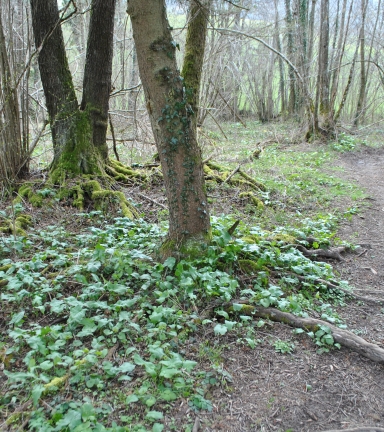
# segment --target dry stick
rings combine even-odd
[[[229,181],[239,170],[241,166],[240,163],[230,174],[222,183],[220,186],[220,187]]]
[[[192,431],[193,432],[198,432],[200,424],[200,420],[199,417],[196,417]]]
[[[26,411],[32,403],[31,399],[20,406],[15,409],[13,413],[11,413],[9,417],[0,425],[0,431],[6,431],[8,430],[8,426],[7,421],[8,420],[13,416],[18,413],[21,413]]]
[[[207,110],[208,114],[211,116],[215,123],[218,127],[221,132],[225,138],[227,141],[228,139],[228,138],[224,131],[223,130],[219,123],[214,116],[210,111],[211,110]]]
[[[113,126],[111,114],[109,112],[108,118],[109,116],[109,123],[111,131],[113,143],[113,150],[116,157],[117,161],[121,161],[120,160],[117,150],[116,141],[114,130],[114,126]]]
[[[232,236],[234,232],[239,224],[240,220],[236,220],[236,221],[228,230],[228,234]]]
[[[138,192],[137,195],[138,195],[147,200],[153,203],[158,206],[163,207],[161,208],[166,209],[168,208],[164,205],[143,194]]]
[[[30,158],[32,154],[39,141],[43,134],[46,127],[49,123],[48,119],[47,121],[46,119],[42,127],[39,131],[35,138],[31,144],[29,150],[28,158],[29,156]]]
[[[251,315],[255,317],[267,319],[272,321],[284,323],[296,328],[303,328],[314,332],[318,330],[320,326],[327,326],[331,330],[334,341],[345,347],[349,348],[367,358],[378,363],[384,364],[384,349],[375,344],[370,343],[351,332],[337,327],[325,321],[313,318],[305,318],[299,317],[287,312],[283,312],[273,308],[267,308],[250,305],[241,300],[239,301],[234,301],[227,306],[231,308],[234,303],[243,304],[247,304],[247,309],[241,312],[244,314]]]
[[[202,161],[203,165],[210,161],[215,154],[217,152],[213,152],[212,154]]]

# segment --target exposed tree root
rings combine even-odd
[[[74,196],[73,205],[83,211],[85,207],[85,197],[88,196],[94,203],[96,209],[99,210],[106,211],[112,200],[113,201],[117,202],[121,209],[124,216],[133,219],[138,218],[139,214],[135,207],[127,200],[123,192],[110,189],[104,189],[98,180],[88,180],[82,181],[81,179],[77,184],[70,189],[68,195],[73,198]]]
[[[18,190],[17,196],[12,203],[17,204],[23,202],[23,198],[27,199],[33,206],[37,207],[41,207],[43,202],[43,195],[40,195],[36,193],[35,192],[32,184],[27,182],[20,186]]]
[[[251,189],[257,191],[265,191],[266,189],[265,185],[252,178],[252,177],[245,173],[238,167],[232,172],[227,168],[211,161],[212,160],[208,160],[204,165],[204,171],[206,180],[214,180],[217,184],[226,183],[235,186],[249,187]],[[237,177],[239,176],[243,178],[243,179]]]
[[[351,332],[337,327],[325,321],[313,318],[302,318],[287,312],[283,312],[277,309],[251,305],[242,300],[234,301],[224,306],[228,312],[233,312],[233,303],[244,304],[240,314],[242,314],[284,323],[296,328],[302,328],[308,331],[316,332],[322,326],[327,326],[330,330],[335,342],[354,351],[371,360],[379,363],[384,364],[384,349],[375,344],[370,343]]]
[[[125,165],[120,162],[116,160],[111,159],[106,166],[106,172],[116,180],[119,181],[130,184],[131,183],[140,183],[147,182],[151,174],[147,174],[144,170],[137,170]]]
[[[346,246],[342,246],[334,248],[328,249],[308,249],[301,245],[297,244],[293,244],[290,246],[294,247],[300,251],[304,256],[309,257],[323,257],[340,260],[341,261],[345,261],[345,260],[340,254],[348,249]]]
[[[161,181],[162,177],[159,163],[152,163],[135,167],[127,166],[117,160],[109,159],[100,171],[105,174],[91,175],[84,175],[73,178],[68,177],[67,173],[60,166],[56,167],[45,184],[45,188],[54,190],[56,184],[60,184],[59,199],[72,198],[74,207],[82,211],[85,210],[89,201],[94,201],[94,209],[106,211],[112,203],[117,203],[125,216],[133,219],[139,217],[139,213],[135,208],[126,198],[122,192],[115,190],[114,185],[116,181],[129,186]],[[264,185],[242,171],[239,165],[234,171],[222,166],[207,159],[204,165],[206,179],[218,184],[227,184],[249,190],[242,193],[240,197],[250,200],[258,209],[263,209],[264,203],[253,193],[266,190]],[[42,207],[46,195],[35,191],[37,185],[27,182],[19,188],[14,203],[19,203],[26,199],[33,206]],[[14,230],[8,223],[6,227],[0,225],[0,231],[14,232]],[[18,233],[23,233],[23,225],[17,226]],[[144,199],[151,200],[150,198],[142,195]],[[158,203],[159,207],[165,207]],[[59,171],[60,175],[56,175]]]
[[[241,199],[243,198],[248,199],[255,205],[257,209],[261,210],[264,208],[264,204],[258,197],[257,198],[253,192],[242,192],[241,194],[240,192],[239,198]]]
[[[25,229],[29,227],[32,223],[32,219],[30,215],[20,214],[14,219],[6,219],[0,223],[0,232],[6,233],[10,233],[14,235],[18,235],[25,236],[26,234]]]

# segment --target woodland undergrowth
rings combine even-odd
[[[384,350],[365,341],[347,330],[336,310],[350,300],[370,301],[354,294],[347,281],[340,280],[331,265],[332,259],[342,259],[345,252],[352,253],[354,247],[335,237],[339,217],[351,217],[354,207],[343,213],[315,213],[308,217],[300,213],[305,208],[306,192],[317,205],[322,198],[312,181],[339,192],[344,186],[332,177],[326,179],[309,166],[306,155],[293,152],[282,157],[295,157],[308,167],[302,179],[292,170],[298,169],[297,164],[289,162],[274,192],[271,180],[265,174],[280,153],[275,147],[265,150],[266,159],[257,162],[262,183],[245,173],[240,164],[230,168],[206,160],[205,171],[209,194],[215,188],[235,188],[240,200],[249,200],[248,209],[264,223],[257,224],[256,217],[239,217],[239,210],[232,215],[212,218],[212,242],[198,259],[176,259],[172,257],[160,263],[157,252],[167,232],[166,224],[153,224],[142,219],[128,217],[120,206],[120,217],[107,217],[101,210],[88,212],[79,211],[69,225],[52,224],[42,229],[36,228],[25,207],[28,201],[41,206],[48,200],[93,200],[92,193],[100,191],[91,177],[72,184],[72,192],[63,198],[54,187],[27,185],[11,204],[0,212],[0,277],[1,309],[0,362],[2,369],[0,407],[0,426],[2,430],[67,431],[163,431],[177,403],[187,403],[191,411],[212,410],[211,389],[217,386],[229,387],[232,379],[219,360],[207,363],[204,355],[206,344],[216,346],[225,335],[231,334],[239,345],[252,349],[261,349],[260,345],[269,341],[265,336],[265,327],[274,321],[281,321],[293,326],[291,341],[276,341],[273,346],[280,353],[291,353],[302,338],[310,338],[320,354],[347,346],[375,361],[384,362]],[[296,223],[265,223],[272,211],[284,213],[295,204]],[[153,170],[149,180],[141,166],[139,176],[131,175],[132,182],[159,181],[161,176],[155,163],[146,169]],[[210,335],[204,346],[192,349],[201,334]],[[108,203],[119,202],[117,194],[108,196]],[[87,227],[75,233],[69,228],[73,225]],[[193,425],[186,420],[184,431],[192,431]],[[290,186],[290,202],[284,193]]]
[[[232,378],[218,365],[212,364],[210,369],[202,368],[197,357],[189,358],[184,348],[202,328],[211,329],[214,338],[218,339],[228,332],[234,332],[238,343],[255,349],[261,340],[257,330],[265,325],[266,319],[257,319],[256,308],[273,308],[302,317],[315,316],[325,321],[314,330],[298,329],[312,339],[321,352],[340,348],[326,322],[345,328],[333,306],[345,303],[349,287],[346,281],[337,281],[330,264],[311,260],[296,247],[328,247],[334,235],[336,219],[330,215],[314,220],[303,220],[300,228],[290,228],[267,231],[258,226],[247,227],[241,222],[233,234],[228,234],[235,221],[230,217],[213,219],[213,242],[200,259],[176,261],[172,256],[162,263],[156,260],[156,251],[165,233],[165,227],[123,217],[108,221],[100,211],[76,216],[89,222],[89,229],[75,235],[59,226],[49,226],[43,232],[29,228],[28,236],[10,235],[1,238],[0,275],[2,311],[6,325],[2,332],[0,353],[7,381],[0,401],[3,426],[16,429],[27,423],[29,430],[44,431],[132,430],[139,431],[163,431],[162,421],[177,400],[186,399],[192,410],[212,410],[212,402],[205,397],[208,386],[223,385]],[[15,212],[23,212],[20,205]],[[334,284],[331,290],[327,282]]]

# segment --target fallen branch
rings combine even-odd
[[[329,258],[336,259],[341,261],[345,261],[345,259],[339,254],[344,251],[348,248],[344,246],[343,246],[335,248],[324,250],[326,249],[306,249],[304,246],[300,245],[292,245],[302,252],[304,256],[310,257],[315,256],[315,257],[319,256]]]
[[[149,197],[141,193],[137,193],[137,195],[149,201],[158,206],[164,208],[162,209],[166,209],[168,208],[164,205]]]
[[[238,165],[230,174],[223,182],[221,185],[223,185],[229,181],[239,170],[241,165]]]
[[[226,306],[227,312],[233,312],[233,303],[243,304],[242,314],[284,323],[296,328],[303,328],[308,331],[316,332],[321,326],[327,326],[331,331],[334,341],[339,344],[350,349],[371,360],[379,363],[384,364],[384,349],[375,344],[369,343],[364,339],[347,330],[341,329],[325,321],[313,318],[307,318],[299,317],[290,313],[281,311],[277,309],[251,305],[248,304],[244,301],[234,301]]]

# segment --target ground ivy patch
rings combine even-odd
[[[329,264],[310,261],[296,248],[294,242],[303,242],[310,235],[318,239],[318,248],[334,241],[335,221],[332,216],[323,216],[315,220],[305,220],[300,227],[276,228],[273,232],[240,224],[234,235],[228,235],[228,229],[234,223],[230,217],[213,219],[213,240],[205,255],[195,260],[176,260],[170,257],[163,263],[156,261],[156,251],[165,233],[158,225],[121,218],[109,222],[100,217],[96,226],[74,235],[60,227],[50,226],[43,231],[30,231],[28,239],[5,237],[0,238],[2,253],[0,263],[1,300],[6,316],[6,330],[0,337],[0,351],[6,379],[5,392],[0,401],[4,421],[17,425],[27,420],[30,431],[163,431],[165,419],[177,401],[186,400],[192,410],[212,410],[212,403],[206,396],[207,385],[224,385],[230,379],[214,360],[209,370],[185,349],[186,344],[192,344],[200,327],[211,326],[214,339],[233,332],[238,342],[255,349],[259,343],[258,330],[264,323],[242,313],[242,302],[276,308],[304,316],[314,311],[330,322],[341,323],[333,307],[335,298],[340,302],[343,298],[316,283],[316,279],[331,280],[335,277]],[[334,345],[328,330],[326,326],[310,336],[323,351]],[[275,343],[275,350],[290,352],[294,346],[289,342]],[[222,306],[234,302],[231,316]],[[26,407],[22,415],[14,414],[23,403]]]

